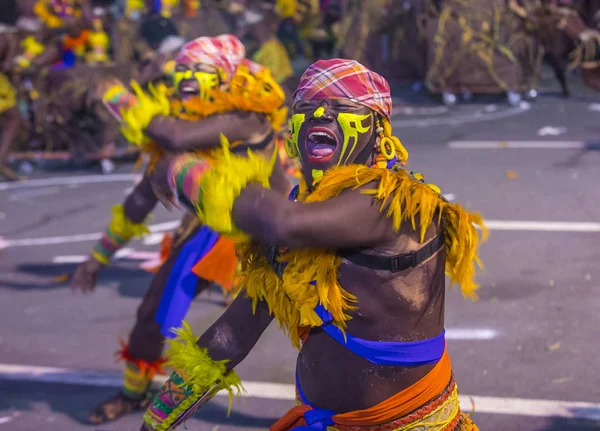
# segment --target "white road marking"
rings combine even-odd
[[[467,412],[540,417],[557,417],[590,420],[600,420],[600,403],[553,400],[548,400],[461,395],[460,400],[462,409]],[[0,379],[18,381],[23,381],[119,388],[122,384],[122,374],[117,372],[86,370],[79,371],[70,369],[6,364],[0,364]],[[245,396],[259,399],[291,401],[295,401],[295,386],[291,384],[264,382],[244,382]],[[160,375],[154,378],[155,383],[162,384],[168,376]],[[227,392],[220,392],[219,396],[224,396]]]
[[[9,416],[5,417],[1,417],[0,420],[0,424],[3,424],[8,423],[13,420],[13,417]]]
[[[14,202],[26,200],[43,196],[48,196],[57,194],[61,191],[60,187],[48,187],[50,188],[45,188],[37,190],[33,190],[17,192],[11,194],[8,198],[9,201]]]
[[[492,340],[498,336],[498,331],[491,329],[469,329],[448,328],[446,331],[446,340]]]
[[[52,263],[55,264],[78,264],[84,262],[88,259],[88,255],[65,255],[63,256],[56,256],[52,258]]]
[[[586,143],[582,141],[452,141],[448,143],[448,147],[452,149],[586,149]]]
[[[537,135],[540,136],[558,136],[567,132],[567,128],[565,127],[559,127],[547,126],[541,128],[537,131]]]
[[[116,252],[114,257],[117,259],[128,258],[135,250],[131,248],[126,247],[121,249],[120,249]]]
[[[531,109],[531,105],[527,102],[522,101],[518,107],[513,107],[502,110],[492,111],[488,109],[478,110],[473,113],[469,113],[462,115],[451,116],[451,115],[442,117],[422,119],[392,120],[391,125],[394,127],[418,127],[422,128],[427,127],[445,125],[458,126],[464,124],[503,119],[521,114]]]
[[[133,251],[133,252],[128,255],[127,254],[127,259],[137,260],[141,260],[145,261],[149,260],[151,261],[155,260],[160,259],[160,253],[157,251]]]
[[[0,248],[32,246],[52,245],[79,242],[94,241],[100,239],[102,235],[102,231],[97,233],[73,235],[69,235],[50,237],[19,239],[10,240],[2,238],[0,242]],[[177,228],[180,224],[180,220],[173,220],[175,221],[166,222],[154,225],[148,227],[151,233],[155,233],[169,231]]]
[[[144,245],[157,245],[161,243],[164,237],[164,233],[155,233],[145,236],[142,240]]]
[[[558,232],[600,232],[600,223],[584,222],[554,222],[486,220],[486,224],[489,230],[508,231],[535,231]],[[11,247],[20,247],[33,246],[52,245],[79,242],[94,241],[101,238],[102,233],[89,233],[91,234],[69,235],[61,236],[10,240],[0,237],[0,250]],[[154,233],[158,233],[172,230],[178,227],[180,223],[179,219],[174,221],[149,226],[150,231]]]
[[[119,253],[121,250],[115,255],[114,260],[123,259],[134,260],[147,261],[153,264],[157,261],[160,265],[160,252],[150,251],[138,251],[134,249],[124,249],[126,253]],[[59,264],[81,263],[87,260],[90,256],[86,255],[61,255],[52,257],[52,263]],[[146,266],[147,262],[141,263]]]
[[[487,227],[491,230],[508,231],[534,231],[557,232],[600,232],[600,223],[584,222],[547,222],[525,221],[509,221],[487,220],[486,223]]]
[[[600,112],[600,103],[590,103],[592,104],[588,105],[588,110],[591,112]]]
[[[161,259],[157,257],[157,259],[143,261],[139,266],[139,268],[143,270],[150,271],[159,267],[163,263]]]
[[[79,176],[57,177],[47,178],[34,180],[30,180],[8,183],[0,183],[0,190],[7,190],[37,187],[44,187],[49,186],[62,185],[102,183],[117,182],[134,181],[138,180],[141,176],[140,174],[112,174],[110,175],[99,175]]]

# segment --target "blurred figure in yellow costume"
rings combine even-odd
[[[258,49],[252,57],[254,61],[268,68],[276,81],[286,87],[286,81],[293,75],[293,71],[290,58],[284,46],[278,38],[275,32],[278,24],[278,18],[275,9],[269,8],[267,2],[247,2],[242,13],[238,15],[238,24],[242,32],[252,37],[257,43]]]
[[[92,22],[93,26],[93,31],[90,33],[88,41],[89,47],[89,51],[86,58],[89,64],[97,64],[108,63],[110,60],[109,55],[109,51],[111,43],[109,35],[105,32],[102,19],[104,12],[101,8],[94,9],[94,14]]]

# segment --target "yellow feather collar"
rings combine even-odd
[[[301,192],[300,200],[307,203],[322,201],[333,197],[348,189],[356,189],[374,181],[380,185],[375,189],[361,190],[381,204],[381,211],[386,211],[386,216],[392,218],[395,230],[399,230],[401,223],[410,221],[414,230],[420,228],[420,240],[423,241],[427,227],[433,222],[437,212],[444,230],[446,242],[446,272],[452,283],[459,283],[464,296],[476,299],[475,291],[478,287],[474,280],[475,264],[482,265],[477,255],[479,239],[476,225],[481,228],[485,239],[487,232],[480,214],[467,212],[459,205],[446,202],[437,192],[437,188],[417,180],[406,171],[393,172],[386,169],[376,169],[358,165],[335,167],[323,175],[313,193]],[[270,310],[295,347],[300,348],[299,326],[319,326],[323,323],[313,310],[319,302],[332,314],[334,324],[343,329],[348,318],[347,312],[356,307],[357,298],[348,292],[339,284],[338,271],[341,260],[334,251],[318,249],[293,250],[281,257],[279,261],[287,263],[281,279],[275,274],[266,257],[263,245],[244,243],[240,245],[242,270],[239,286],[244,286],[255,307],[258,301],[266,301]]]

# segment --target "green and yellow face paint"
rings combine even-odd
[[[215,90],[219,87],[220,81],[218,72],[214,72],[194,71],[190,69],[183,71],[175,71],[173,75],[174,79],[174,83],[180,97],[190,97],[199,98],[199,100],[210,101]],[[185,82],[195,80],[194,84]]]
[[[299,150],[298,137],[302,126],[305,121],[305,114],[294,114],[289,122],[289,136],[285,143],[285,148],[287,153],[290,158],[295,158],[299,156],[300,152]]]
[[[338,161],[338,165],[347,163],[356,149],[359,139],[359,135],[368,133],[371,129],[371,125],[364,125],[365,121],[371,117],[371,114],[340,113],[339,112],[337,119],[343,134],[343,140],[341,153]],[[352,147],[348,149],[351,137],[353,140]]]

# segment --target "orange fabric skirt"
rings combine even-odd
[[[220,237],[210,251],[197,262],[192,269],[192,273],[205,280],[216,283],[226,291],[232,291],[235,283],[236,273],[238,265],[238,260],[235,248],[235,242],[228,238]],[[173,242],[175,237],[170,233],[166,233],[162,241],[160,255],[161,264],[148,270],[149,272],[156,273],[160,267],[170,255],[174,246]]]
[[[423,421],[423,429],[430,429],[438,431],[463,430],[475,431],[477,428],[466,415],[461,413],[458,403],[458,391],[452,377],[451,363],[448,355],[445,351],[443,356],[433,369],[419,381],[388,399],[368,409],[335,415],[332,419],[336,424],[329,429],[341,431],[392,431],[408,429],[419,421]],[[303,417],[304,413],[311,410],[311,406],[301,405],[291,409],[286,415],[270,427],[270,431],[289,431],[298,426],[303,426],[307,425]],[[431,428],[426,428],[428,423],[432,424]],[[432,418],[434,422],[426,422]]]

